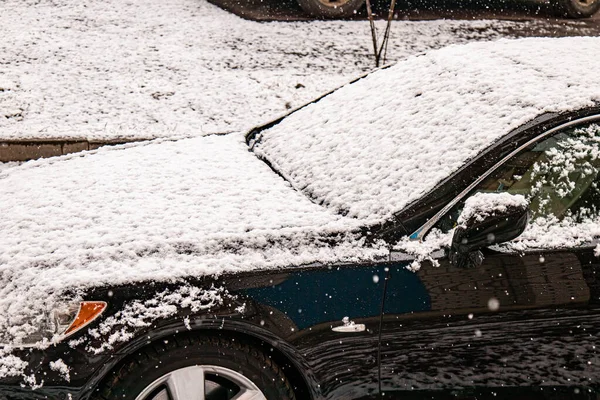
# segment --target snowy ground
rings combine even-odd
[[[0,173],[4,170],[10,168],[18,166],[22,164],[21,162],[8,162],[4,163],[0,163]]]
[[[73,138],[102,139],[195,136],[215,132],[243,131],[280,114],[350,80],[374,66],[370,57],[370,32],[366,21],[294,22],[257,23],[238,18],[202,0],[106,0],[3,0],[0,16],[0,139],[41,138]],[[480,21],[404,21],[395,23],[389,48],[390,62],[409,55],[449,44],[519,35],[522,31],[547,33],[542,22]]]

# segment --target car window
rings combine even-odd
[[[446,232],[453,228],[467,198],[475,193],[482,192],[490,193],[501,192],[524,195],[529,201],[532,214],[531,223],[541,220],[559,223],[566,221],[576,224],[598,217],[600,200],[600,124],[590,124],[586,126],[568,129],[534,144],[509,160],[490,175],[438,222],[436,228]]]

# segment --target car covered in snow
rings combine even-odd
[[[353,15],[365,4],[365,0],[297,0],[300,6],[308,13],[314,16],[324,18],[338,18],[349,17]],[[600,0],[552,0],[544,2],[555,9],[557,15],[573,18],[585,18],[594,15],[600,8]]]
[[[416,56],[365,76],[251,132],[129,144],[39,161],[0,170],[0,399],[117,399],[140,400],[446,398],[597,398],[599,385],[600,279],[600,74],[596,74],[599,38],[507,40],[450,47]]]

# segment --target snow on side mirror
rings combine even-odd
[[[508,193],[477,193],[466,200],[464,208],[457,222],[457,226],[453,235],[449,256],[450,263],[458,267],[467,268],[480,265],[483,260],[482,248],[492,245],[509,241],[519,236],[526,228],[530,215],[528,202],[523,195],[512,195]]]

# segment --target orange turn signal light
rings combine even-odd
[[[76,316],[67,329],[64,333],[65,336],[71,335],[84,327],[93,321],[102,314],[102,312],[107,308],[107,303],[102,301],[82,301],[80,305],[78,312]]]

